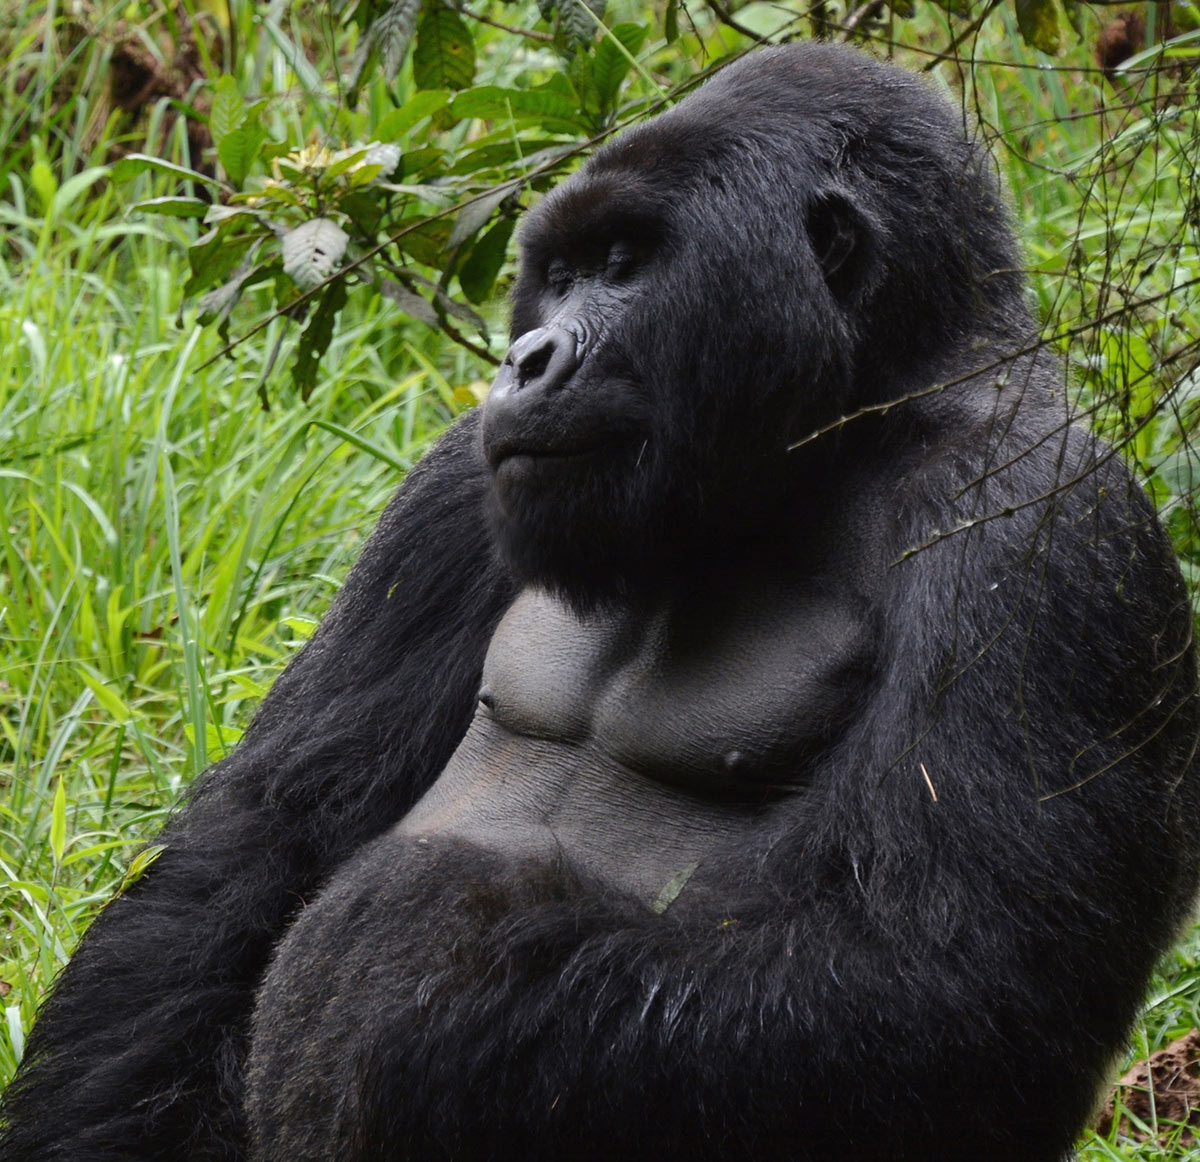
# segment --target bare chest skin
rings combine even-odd
[[[762,816],[803,791],[814,757],[837,737],[850,715],[853,692],[868,678],[873,655],[865,602],[831,584],[758,577],[753,587],[712,585],[710,591],[644,611],[599,611],[582,618],[542,590],[526,589],[505,615],[489,646],[475,720],[441,776],[398,826],[399,833],[415,836],[452,835],[511,855],[562,861],[652,904],[672,882],[688,876],[713,851],[754,833],[762,841]]]

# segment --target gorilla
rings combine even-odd
[[[1072,420],[1059,364],[1038,345],[1006,205],[985,152],[963,134],[960,114],[912,76],[844,47],[800,45],[752,53],[666,113],[623,134],[529,213],[513,300],[512,346],[484,408],[451,428],[400,489],[316,636],[278,680],[237,751],[213,770],[164,832],[165,853],[96,922],[44,1007],[5,1107],[4,1162],[658,1162],[1054,1162],[1067,1156],[1131,1030],[1152,967],[1188,912],[1200,867],[1196,684],[1188,597],[1153,510],[1113,453]]]

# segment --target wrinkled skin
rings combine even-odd
[[[1068,418],[1060,367],[1036,347],[1007,214],[985,156],[962,137],[959,115],[912,77],[843,48],[796,46],[752,54],[669,112],[621,136],[529,214],[513,308],[513,345],[485,407],[450,431],[403,485],[317,635],[276,684],[236,754],[215,768],[166,831],[162,858],[98,919],[46,1004],[6,1107],[5,1162],[577,1160],[1055,1162],[1068,1152],[1135,1017],[1152,965],[1187,912],[1197,879],[1196,699],[1188,601],[1153,511],[1113,454]]]

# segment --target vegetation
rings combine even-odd
[[[82,0],[67,12],[51,0],[0,0],[0,1009],[0,1082],[14,1070],[39,998],[99,906],[155,855],[143,847],[192,778],[232,746],[273,677],[313,628],[398,479],[451,417],[479,400],[503,347],[504,303],[519,212],[599,139],[668,102],[726,55],[767,39],[813,34],[859,37],[953,90],[990,139],[1013,193],[1047,337],[1068,359],[1067,390],[1139,467],[1167,520],[1193,585],[1200,582],[1200,544],[1189,439],[1200,421],[1200,14],[1185,2],[1124,14],[1048,0],[869,0],[866,4],[616,0],[306,3],[302,1]],[[1165,963],[1131,1061],[1200,1025],[1200,932]],[[1116,1129],[1086,1144],[1086,1160],[1200,1158],[1182,1132],[1144,1124],[1139,1145]]]

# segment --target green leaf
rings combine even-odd
[[[333,162],[326,169],[323,176],[327,179],[332,179],[351,170],[362,163],[365,159],[369,148],[365,144],[362,148],[346,151],[344,155]]]
[[[64,211],[95,183],[109,174],[109,166],[99,166],[90,168],[65,180],[55,194],[53,200],[54,213],[58,214]]]
[[[122,180],[147,171],[163,173],[181,180],[187,180],[218,188],[224,187],[224,183],[217,178],[153,156],[137,153],[126,155],[112,166],[112,175],[115,180]]]
[[[218,148],[223,140],[242,125],[246,116],[246,106],[238,91],[237,83],[233,77],[227,74],[221,76],[214,88],[214,93],[209,122],[212,137]]]
[[[1021,34],[1028,44],[1049,54],[1057,53],[1061,43],[1059,10],[1056,0],[1015,0],[1016,13]]]
[[[429,89],[418,91],[402,106],[387,113],[377,124],[373,135],[379,140],[386,143],[396,142],[418,122],[444,108],[451,97],[450,90]]]
[[[519,187],[519,183],[506,183],[477,198],[464,206],[457,215],[446,245],[448,249],[453,250],[484,226],[498,207]]]
[[[404,473],[408,470],[408,466],[385,449],[343,426],[324,420],[313,420],[313,426],[325,430],[399,472]],[[318,623],[312,620],[310,633],[315,629]],[[264,688],[259,700],[268,692]],[[293,619],[285,619],[286,623]]]
[[[1068,20],[1078,39],[1082,40],[1086,34],[1087,18],[1087,12],[1081,0],[1062,0],[1062,6]]]
[[[664,36],[667,44],[673,44],[679,35],[678,15],[679,5],[679,0],[668,0],[664,21]]]
[[[282,618],[280,623],[289,629],[300,639],[306,641],[312,637],[319,625],[319,621],[314,618],[294,615]]]
[[[436,169],[441,166],[445,155],[443,151],[435,147],[427,146],[406,151],[402,156],[399,177],[407,177],[418,174],[424,171]],[[436,173],[434,177],[440,177],[441,173]]]
[[[139,211],[173,217],[181,217],[204,218],[211,205],[202,199],[178,196],[165,196],[140,201],[130,207],[130,212]]]
[[[389,280],[380,282],[379,290],[382,296],[398,305],[406,314],[432,327],[437,327],[439,323],[437,312],[429,302],[420,295],[399,283]]]
[[[466,298],[477,305],[486,301],[491,294],[506,254],[508,243],[515,226],[515,219],[503,218],[484,234],[480,238],[459,271],[459,283]]]
[[[413,58],[413,77],[419,89],[464,89],[472,85],[475,69],[475,45],[466,25],[456,11],[435,0],[423,10],[417,27],[416,46]]]
[[[664,885],[651,905],[651,910],[659,915],[665,913],[678,897],[699,865],[698,861],[687,865],[678,872]]]
[[[354,228],[351,232],[367,237],[373,236],[377,230],[383,217],[384,210],[381,204],[378,191],[360,191],[347,192],[338,202],[338,209],[348,216]]]
[[[198,303],[198,321],[204,327],[215,323],[222,340],[227,340],[229,321],[233,310],[241,296],[243,288],[249,279],[261,274],[262,268],[252,263],[252,256],[248,255],[231,278],[222,285],[209,291],[201,297]]]
[[[396,78],[407,54],[408,50],[422,5],[420,0],[397,0],[388,11],[378,18],[372,26],[377,48],[382,60],[385,79],[390,82]]]
[[[616,25],[608,31],[595,50],[593,62],[592,78],[602,109],[608,110],[614,106],[620,86],[633,65],[632,59],[644,43],[648,30],[640,25],[626,22]]]
[[[348,78],[348,86],[353,104],[363,74],[372,59],[380,58],[385,78],[390,84],[397,76],[406,56],[421,7],[421,0],[396,0],[366,26],[364,20],[369,7],[361,4],[356,19],[363,31],[352,61]]]
[[[246,124],[230,132],[220,140],[217,147],[218,157],[228,177],[233,184],[240,187],[260,153],[266,135],[262,127],[256,124]]]
[[[302,399],[307,402],[315,386],[320,359],[327,350],[332,339],[336,317],[346,302],[347,292],[344,280],[339,278],[320,295],[320,302],[301,335],[292,372],[292,379]]]
[[[488,333],[486,323],[480,315],[468,306],[455,300],[437,285],[432,286],[435,302],[435,308],[440,307],[443,312],[473,327],[488,342]]]
[[[543,121],[549,118],[558,119],[576,128],[579,123],[578,112],[575,103],[569,95],[560,91],[548,89],[520,90],[487,85],[469,89],[454,95],[451,107],[454,116],[464,119],[497,120],[507,122],[511,118],[519,121],[530,120]]]
[[[156,844],[144,848],[134,857],[129,866],[118,890],[117,895],[121,894],[140,880],[147,870],[162,854],[166,849],[166,844]]]
[[[558,12],[561,25],[568,38],[578,44],[589,44],[594,40],[597,29],[601,27],[606,6],[605,0],[558,0]]]
[[[121,697],[110,686],[106,685],[101,676],[89,667],[77,663],[76,671],[94,695],[99,703],[116,723],[125,723],[132,719],[133,713]]]
[[[579,51],[575,53],[567,68],[567,76],[576,94],[580,108],[588,114],[594,113],[599,105],[593,77],[592,57],[588,53]],[[584,121],[590,128],[594,128],[594,118],[587,116]]]
[[[384,167],[378,163],[361,167],[346,175],[346,184],[352,190],[368,186],[381,176]]]
[[[398,239],[398,244],[403,250],[425,266],[440,268],[451,228],[449,223],[444,219],[424,221]],[[402,224],[407,226],[409,220],[403,220]]]
[[[50,841],[54,862],[57,866],[62,863],[63,855],[65,850],[66,830],[66,799],[64,779],[60,774],[58,779],[52,809],[50,832]]]
[[[211,286],[224,282],[243,260],[251,246],[261,242],[263,234],[234,234],[228,229],[219,226],[207,233],[190,246],[187,253],[192,274],[183,288],[183,296],[187,298],[197,294]]]

